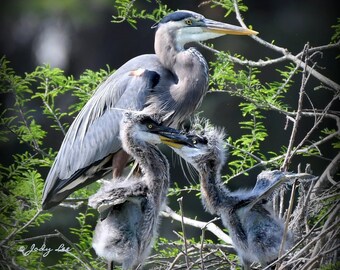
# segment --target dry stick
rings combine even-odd
[[[330,222],[331,224],[338,216],[339,212],[335,211],[329,216],[329,217],[326,221],[324,225],[322,227],[322,232],[321,230],[320,235],[330,226]],[[318,242],[313,251],[312,256],[312,257],[316,255],[317,251],[318,252],[324,241],[324,238],[320,238]]]
[[[330,253],[337,250],[340,246],[340,245],[338,245],[334,247],[330,249],[324,251],[320,250],[315,256],[311,255],[311,258],[309,262],[304,265],[301,269],[301,270],[306,269],[314,269],[310,267],[313,267],[317,262],[321,267],[321,262],[317,260],[320,258],[321,261],[323,257],[329,253]],[[332,241],[336,236],[337,238],[337,234],[335,232],[328,241],[322,248],[324,249],[329,241]],[[332,238],[333,236],[334,238]]]
[[[183,235],[184,241],[185,255],[185,259],[187,267],[188,268],[189,268],[189,264],[188,253],[187,254],[188,250],[186,236],[184,223],[184,219],[183,204],[183,197],[181,197],[176,200],[180,203],[179,204],[181,213],[181,223]]]
[[[306,69],[303,70],[301,85],[299,93],[298,106],[296,116],[294,122],[293,127],[286,154],[283,164],[281,167],[282,170],[287,171],[288,169],[289,164],[292,157],[291,153],[293,149],[293,144],[294,144],[300,119],[301,119],[301,113],[303,105],[303,103],[304,91],[307,80],[306,79]],[[305,45],[304,51],[308,49],[308,45]],[[305,58],[307,59],[307,55]]]
[[[294,150],[293,150],[291,155],[293,156],[297,151],[306,141],[318,126],[325,117],[325,116],[327,112],[330,108],[334,101],[338,99],[340,97],[340,93],[336,95],[332,98],[332,99],[323,110],[323,113],[321,113],[319,119],[314,123],[313,127],[309,130],[305,136]],[[339,131],[339,129],[337,133],[338,134],[340,135]],[[337,123],[338,125],[338,122]]]
[[[256,41],[261,44],[267,47],[284,55],[285,58],[294,62],[313,76],[323,83],[334,89],[338,91],[340,91],[340,85],[326,77],[306,64],[306,63],[302,61],[297,57],[293,55],[287,50],[281,47],[279,47],[260,38],[258,36],[252,35],[251,37]],[[243,21],[238,6],[237,0],[233,0],[236,17],[242,27],[247,28],[247,27]],[[336,43],[338,44],[334,47],[338,47],[340,44]]]
[[[314,187],[315,191],[314,195],[315,194],[318,194],[321,190],[327,187],[327,179],[328,179],[330,175],[335,175],[335,173],[339,170],[340,164],[340,152],[339,152],[330,163],[322,174],[317,182]]]
[[[290,201],[289,202],[289,206],[286,219],[284,230],[283,234],[280,248],[278,258],[279,258],[283,255],[288,229],[289,222],[291,215],[293,207],[295,195],[295,190],[296,188],[297,178],[294,182],[291,193]],[[276,269],[278,269],[280,265],[280,262],[278,262],[277,266],[276,264]]]
[[[178,253],[176,257],[174,259],[170,265],[168,269],[169,270],[174,269],[172,268],[176,265],[175,264],[183,254],[184,253],[179,252],[181,253]]]
[[[321,221],[329,215],[337,206],[335,205],[325,213],[314,225],[311,229],[304,237],[282,256],[270,264],[266,266],[263,270],[267,270],[272,268],[271,267],[275,265],[280,261],[281,261],[286,257],[292,252],[297,249],[300,245],[304,241],[308,238],[321,222]],[[298,258],[301,252],[305,249],[312,243],[310,241],[301,251],[300,249],[299,253],[294,255],[290,260],[290,261],[296,258],[297,256]]]
[[[306,240],[319,225],[323,219],[327,217],[328,215],[334,211],[335,213],[339,210],[339,206],[335,205],[320,218],[305,236],[291,249],[291,251],[296,249],[302,242]],[[315,242],[319,240],[320,239],[315,238],[309,242],[301,249],[300,249],[298,253],[294,254],[295,255],[291,258],[290,258],[288,262],[294,261],[295,259],[300,257],[303,253],[305,251],[310,249],[310,245],[311,247],[314,243]],[[329,232],[333,227],[330,230],[328,227],[327,231],[323,232],[323,234],[325,234]],[[285,254],[285,255],[280,258],[282,259],[286,254],[287,256],[290,251]]]
[[[184,251],[179,247],[178,246],[179,252],[180,250],[179,256],[178,256],[174,259],[177,260],[182,256],[186,257],[185,258],[186,260],[186,258],[190,252],[194,250],[194,248],[192,247],[188,248],[186,252],[184,249]],[[185,238],[175,231],[172,232],[180,239],[185,242],[186,240]],[[171,268],[168,269],[172,269],[174,267],[175,263],[174,261],[171,265]],[[185,264],[187,269],[191,266],[186,265],[188,264],[187,263]]]
[[[323,254],[317,254],[314,256],[311,255],[308,262],[300,269],[319,269],[319,267],[316,267],[310,268],[312,265],[313,267],[316,262],[314,261]],[[318,236],[325,236],[334,229],[338,227],[338,224],[334,224],[322,233]],[[307,244],[305,248],[310,246],[316,242],[317,242],[318,245],[318,238],[314,238],[312,241]]]
[[[205,236],[205,232],[207,228],[208,225],[219,219],[220,218],[214,218],[214,219],[210,221],[202,228],[201,243],[200,253],[201,263],[201,269],[205,269],[204,265],[203,254],[203,248]]]
[[[330,44],[318,46],[316,47],[312,47],[308,49],[308,53],[311,54],[309,53],[317,52],[330,49],[339,48],[340,48],[340,41],[338,41],[338,42]],[[302,52],[298,54],[297,53],[296,57],[300,57],[302,53]]]

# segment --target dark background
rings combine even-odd
[[[108,65],[114,70],[136,55],[153,52],[154,30],[150,28],[153,22],[145,20],[138,22],[136,31],[127,23],[115,24],[111,23],[112,15],[116,13],[111,0],[61,0],[57,1],[37,0],[2,0],[0,15],[0,55],[6,55],[12,66],[20,75],[34,70],[36,66],[45,63],[64,69],[66,74],[72,75],[76,78],[87,69],[98,70]],[[257,0],[244,2],[250,8],[243,16],[247,25],[251,24],[254,30],[260,32],[259,36],[269,42],[274,41],[276,45],[286,48],[295,54],[302,50],[307,41],[312,47],[328,44],[334,32],[331,27],[339,16],[338,1],[308,0],[265,1]],[[210,119],[213,124],[226,127],[229,134],[235,141],[243,132],[237,123],[242,120],[238,105],[241,100],[222,93],[207,94],[201,108],[202,115]],[[261,47],[248,37],[227,36],[210,41],[216,49],[242,55],[251,60],[280,57],[280,55],[268,49]],[[288,145],[291,128],[284,132],[285,118],[273,112],[267,114],[266,126],[270,135],[263,145],[264,151],[279,151],[282,145]],[[162,1],[173,9],[189,9],[200,13],[209,18],[238,25],[234,15],[224,18],[224,11],[219,8],[212,9],[205,5],[198,7],[202,1],[170,1]],[[77,211],[63,208],[55,208],[53,221],[31,232],[33,235],[49,233],[56,227],[67,234],[67,227],[76,225],[75,215]],[[334,60],[338,51],[333,50],[317,57],[318,65],[322,67],[321,72],[333,80],[339,82],[339,62]],[[185,215],[207,221],[213,217],[205,213],[199,203],[199,199],[194,194],[183,197]],[[15,139],[1,146],[1,163],[6,165],[11,162],[11,154],[26,150]],[[329,93],[312,91],[317,84],[312,78],[308,84],[311,96],[316,102],[316,107],[322,107],[325,100],[329,99]],[[259,170],[254,170],[249,177],[241,177],[230,182],[231,189],[241,186],[250,186],[256,181],[255,177]],[[264,83],[279,79],[275,69],[283,66],[277,65],[264,68],[260,77]],[[175,239],[172,229],[180,230],[177,223],[170,227],[169,220],[164,219],[159,232],[164,236]],[[173,161],[172,180],[184,185],[189,185],[182,175],[177,174],[180,169],[179,162]],[[328,161],[312,159],[312,168],[317,173],[324,169]],[[298,78],[291,90],[291,105],[295,108],[299,87]],[[61,135],[51,138],[50,145],[58,149],[64,137]],[[75,100],[70,98],[57,105],[66,110]],[[208,61],[214,59],[214,55],[208,51],[200,49]],[[200,230],[188,230],[189,236],[200,236]],[[11,96],[2,96],[4,104],[11,104]],[[303,160],[295,160],[291,169],[295,170],[298,163],[306,165]],[[179,209],[175,198],[170,198],[173,209]],[[312,121],[301,127],[302,131],[314,123]],[[167,151],[168,159],[173,160],[171,152]],[[323,149],[330,156],[334,155],[329,150]],[[144,5],[144,1],[137,1],[137,5]],[[325,123],[332,129],[333,122]],[[148,4],[148,9],[153,6]]]

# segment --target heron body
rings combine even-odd
[[[208,84],[208,69],[206,61],[200,53],[194,48],[183,48],[187,43],[195,41],[202,41],[228,34],[247,35],[257,34],[257,32],[247,29],[206,19],[202,15],[189,11],[177,11],[166,16],[156,25],[155,44],[155,54],[143,55],[131,59],[103,82],[78,115],[70,127],[64,139],[57,156],[47,177],[43,194],[43,209],[48,209],[58,204],[74,191],[94,181],[113,170],[113,176],[119,176],[130,158],[122,149],[119,137],[121,111],[114,109],[146,110],[151,113],[161,113],[167,115],[165,122],[166,125],[176,126],[189,116],[200,104],[207,90]],[[141,75],[144,69],[158,74],[157,80]]]
[[[129,113],[125,115],[122,125],[122,129],[120,133],[124,150],[133,157],[138,164],[141,170],[142,177],[120,178],[113,182],[108,182],[94,195],[89,200],[89,204],[101,213],[101,220],[99,220],[95,229],[93,240],[93,246],[97,254],[109,261],[114,261],[121,264],[123,269],[134,269],[143,262],[150,252],[153,240],[157,233],[157,229],[159,221],[159,214],[162,207],[166,201],[166,196],[169,184],[169,166],[167,160],[154,144],[162,142],[159,136],[151,133],[158,128],[158,123],[147,116],[143,114],[135,114]]]
[[[225,163],[225,150],[223,146],[224,131],[206,126],[200,134],[193,132],[189,133],[185,138],[179,139],[177,145],[172,144],[172,148],[183,158],[194,166],[200,175],[202,203],[209,212],[220,216],[224,225],[228,230],[232,239],[235,248],[245,269],[250,269],[251,262],[258,262],[264,267],[273,261],[278,257],[284,229],[284,223],[275,215],[273,210],[267,201],[272,194],[272,187],[285,176],[281,171],[267,171],[263,172],[258,176],[257,183],[252,190],[240,190],[232,192],[227,189],[221,180],[221,171],[222,167]],[[292,236],[288,233],[286,244],[283,250],[287,250],[292,243]]]

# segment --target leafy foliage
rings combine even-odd
[[[0,218],[2,226],[0,227],[1,243],[1,249],[4,256],[3,260],[7,263],[12,260],[8,258],[16,258],[17,264],[28,269],[36,269],[43,268],[44,263],[39,252],[29,252],[30,260],[20,250],[25,247],[24,234],[28,232],[29,228],[37,228],[51,218],[52,214],[41,210],[42,193],[44,182],[40,171],[51,166],[56,152],[45,144],[45,138],[55,131],[65,133],[69,125],[69,117],[79,111],[89,98],[93,90],[109,73],[109,69],[96,72],[87,70],[81,75],[79,81],[70,76],[65,76],[63,71],[57,68],[51,68],[47,66],[38,66],[32,73],[26,73],[22,76],[17,75],[13,69],[9,67],[9,62],[4,56],[1,60],[1,94],[6,96],[13,103],[1,113],[0,123],[2,128],[0,135],[1,141],[7,142],[15,140],[24,147],[22,153],[13,153],[12,159],[8,159],[9,165],[0,165],[1,192],[0,190],[1,208]],[[92,228],[85,224],[86,217],[92,217],[94,213],[80,214],[78,219],[80,228],[75,228],[71,231],[79,237],[78,247],[85,256],[90,256],[89,250],[91,246]],[[99,187],[96,183],[74,194],[86,198]],[[80,99],[75,105],[69,103],[68,113],[62,106],[62,101],[73,97]],[[64,263],[55,266],[63,268],[80,254],[64,253],[69,260]],[[50,128],[47,132],[44,122],[51,123]],[[37,238],[45,239],[42,235]]]
[[[138,2],[135,0],[115,0],[115,7],[117,11],[117,15],[114,15],[112,22],[116,23],[120,23],[126,21],[134,28],[137,29],[137,19],[147,19],[152,21],[157,22],[163,17],[167,14],[173,10],[168,8],[165,4],[158,0],[153,1],[151,0],[147,0],[146,3],[150,3],[155,2],[158,8],[154,8],[151,12],[148,12],[146,8],[140,9],[139,6],[134,2]]]

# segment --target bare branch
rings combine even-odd
[[[305,70],[309,73],[314,77],[326,85],[334,89],[339,92],[340,90],[340,85],[326,77],[306,64],[305,62],[301,61],[298,57],[291,54],[288,50],[268,42],[258,37],[259,36],[252,35],[251,37],[260,44],[264,46],[280,53],[293,62],[298,65],[304,70]],[[237,0],[233,0],[236,17],[242,27],[247,28],[241,16],[238,6]],[[340,45],[335,46],[336,47]]]
[[[233,245],[231,238],[227,235],[217,226],[213,223],[208,224],[205,222],[200,221],[191,219],[186,217],[183,217],[183,223],[187,225],[195,227],[201,229],[205,227],[206,227],[206,229],[212,233],[217,237],[225,242],[226,244]],[[174,220],[181,222],[182,221],[182,217],[173,211],[170,207],[166,207],[161,213],[163,217],[171,218]]]
[[[284,171],[287,171],[292,156],[291,152],[292,152],[294,141],[295,143],[295,138],[298,128],[299,122],[301,118],[301,114],[303,102],[304,92],[305,86],[307,81],[306,74],[306,70],[304,70],[302,77],[301,87],[300,87],[298,103],[298,107],[296,115],[294,122],[292,131],[285,159],[281,167]],[[308,45],[306,45],[304,50],[308,50]],[[306,58],[307,60],[307,55]]]
[[[324,171],[317,183],[316,183],[314,187],[315,191],[315,195],[321,193],[319,192],[328,187],[329,185],[329,179],[330,179],[339,171],[340,163],[340,153],[338,153],[330,163]]]
[[[181,215],[181,224],[182,228],[184,245],[185,251],[185,258],[187,266],[187,268],[189,268],[188,251],[186,235],[185,230],[184,221],[183,204],[183,197],[179,198],[177,200],[179,203]]]

